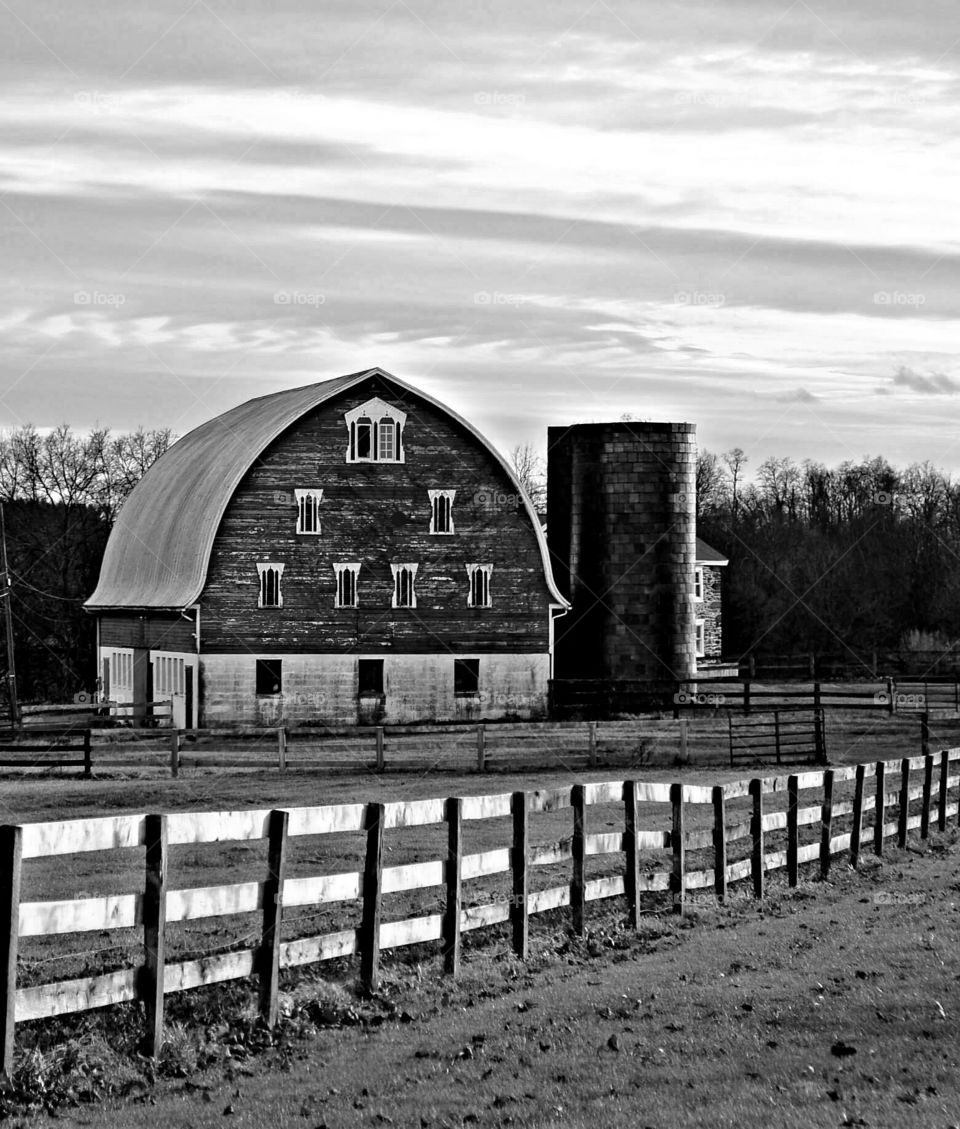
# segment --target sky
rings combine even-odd
[[[898,465],[923,460],[960,473],[960,82],[960,7],[955,0],[528,0],[96,0],[0,0],[0,426],[169,427],[178,435],[247,398],[378,365],[439,398],[472,422],[505,452],[524,442],[545,451],[547,426],[625,418],[695,422],[701,447],[718,452],[742,446],[754,466],[770,455],[837,463],[880,453]]]

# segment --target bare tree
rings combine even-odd
[[[545,464],[543,459],[530,444],[527,443],[513,447],[510,458],[515,473],[522,487],[538,513],[542,513],[546,508],[547,493]]]

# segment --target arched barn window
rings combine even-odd
[[[491,607],[490,590],[490,578],[493,568],[492,564],[471,564],[466,566],[469,584],[467,604],[468,607]]]
[[[416,608],[415,580],[418,566],[415,562],[407,564],[391,564],[394,581],[394,590],[392,606],[396,608]]]
[[[456,490],[428,490],[428,495],[431,505],[431,515],[429,533],[434,534],[454,534],[452,511],[452,506]]]
[[[320,535],[321,531],[319,512],[319,507],[323,497],[323,491],[311,489],[295,489],[294,493],[297,503],[297,512],[298,516],[296,533],[302,535]]]
[[[344,414],[349,436],[347,462],[376,462],[389,463],[404,462],[403,431],[407,414],[377,397]]]
[[[282,563],[266,562],[257,564],[260,586],[258,602],[258,607],[264,608],[271,607],[281,607],[283,603],[281,588],[281,580],[284,568]]]

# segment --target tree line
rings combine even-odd
[[[81,607],[95,589],[110,528],[123,501],[149,467],[174,440],[169,428],[116,434],[102,427],[81,436],[65,425],[44,433],[28,425],[0,434],[0,495],[5,519],[18,691],[22,701],[70,701],[76,693],[93,688],[96,677],[94,620]],[[4,647],[3,669],[8,666]]]
[[[798,463],[788,457],[769,457],[748,477],[748,458],[740,447],[720,455],[703,450],[698,457],[696,490],[699,535],[731,561],[723,576],[724,653],[848,655],[851,662],[874,651],[947,651],[960,640],[960,484],[926,461],[898,469],[880,456],[828,466],[809,460]]]

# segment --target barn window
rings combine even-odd
[[[322,501],[323,495],[322,489],[295,489],[294,493],[297,502],[298,516],[296,533],[306,535],[319,535],[321,531],[319,512],[319,506]]]
[[[454,529],[452,515],[452,506],[456,490],[428,490],[431,508],[430,534],[454,534]]]
[[[281,580],[284,568],[283,563],[266,562],[257,564],[260,584],[260,590],[258,600],[258,607],[264,608],[271,607],[281,607],[283,603],[281,589]]]
[[[394,591],[392,604],[394,608],[416,608],[415,579],[418,567],[416,563],[391,564],[394,581]]]
[[[703,598],[703,570],[701,566],[694,569],[694,599],[700,602]]]
[[[268,696],[280,694],[282,690],[282,659],[256,659],[256,696]]]
[[[358,607],[357,590],[358,574],[361,566],[359,562],[333,564],[336,581],[335,607],[342,608]]]
[[[374,398],[344,414],[349,436],[347,462],[376,462],[389,463],[404,462],[403,431],[406,419],[406,413],[378,398]]]
[[[491,607],[490,588],[490,576],[493,568],[492,564],[468,564],[466,568],[469,584],[467,607]]]
[[[699,619],[695,621],[695,647],[696,657],[705,657],[705,625],[704,620]]]
[[[476,696],[479,692],[479,659],[454,659],[454,690],[455,696]]]
[[[384,692],[384,661],[380,659],[359,659],[358,664],[358,696],[382,696]]]

